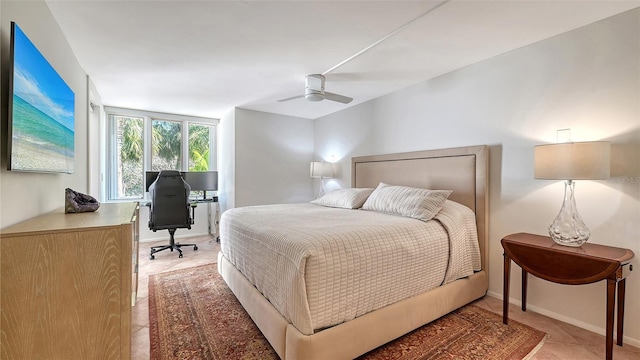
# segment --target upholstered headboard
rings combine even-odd
[[[400,185],[431,189],[445,189],[453,191],[449,199],[465,205],[475,211],[483,269],[487,270],[488,250],[488,146],[475,146],[392,154],[356,157],[352,158],[352,187],[369,187],[374,188],[381,182],[393,185]]]

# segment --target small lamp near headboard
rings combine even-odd
[[[310,176],[313,178],[321,178],[321,185],[317,196],[318,198],[324,195],[324,178],[331,178],[334,176],[333,171],[333,164],[325,162],[310,162]]]
[[[560,212],[549,228],[549,234],[556,243],[567,246],[578,247],[585,243],[590,238],[590,231],[579,216],[574,197],[574,180],[600,180],[609,178],[610,170],[610,143],[602,141],[592,142],[574,142],[534,146],[534,179],[565,180],[565,196]]]

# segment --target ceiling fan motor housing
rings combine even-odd
[[[319,101],[324,100],[324,81],[325,79],[323,75],[319,74],[312,74],[305,77],[305,98],[310,101]]]

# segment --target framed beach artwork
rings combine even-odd
[[[11,22],[11,53],[9,117],[8,146],[9,160],[7,170],[39,172],[74,173],[74,93],[15,22]]]

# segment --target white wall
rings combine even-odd
[[[309,172],[309,165],[313,155],[313,120],[242,109],[235,109],[235,197],[234,202],[236,207],[252,205],[304,202],[312,199],[311,179]]]
[[[234,109],[223,116],[220,120],[219,130],[217,132],[218,136],[219,172],[218,186],[219,190],[218,192],[220,207],[222,212],[235,207],[235,129],[236,123],[235,118],[236,110]]]
[[[490,145],[490,294],[502,297],[502,250],[499,239],[510,233],[525,232],[544,234],[560,208],[564,190],[562,182],[533,180],[533,145],[555,141],[556,129],[571,128],[574,141],[607,140],[612,142],[614,180],[606,181],[578,181],[576,187],[577,204],[582,218],[592,231],[590,242],[632,249],[636,255],[632,266],[640,268],[640,68],[640,10],[637,9],[502,55],[315,121],[315,153],[320,157],[337,156],[341,174],[330,183],[331,187],[350,187],[350,158],[354,156],[486,144]],[[606,282],[577,286],[558,285],[532,277],[529,282],[528,308],[604,334]],[[640,346],[640,276],[634,272],[627,280],[625,340]],[[520,268],[512,266],[511,301],[518,302],[520,298]]]
[[[68,187],[83,193],[87,193],[87,98],[87,76],[77,61],[70,47],[44,1],[39,0],[29,1],[12,1],[2,0],[0,4],[0,54],[1,58],[0,77],[0,86],[2,93],[0,100],[0,117],[2,121],[0,175],[0,228],[64,206],[64,189]],[[11,21],[15,21],[75,93],[75,174],[43,174],[7,171],[7,152],[6,148],[8,109],[8,97],[9,55]]]
[[[103,193],[102,189],[104,182],[103,170],[106,159],[101,161],[106,155],[102,151],[105,145],[104,134],[106,133],[104,123],[105,123],[103,105],[97,89],[89,77],[87,75],[87,89],[89,100],[89,106],[87,106],[87,126],[88,150],[87,178],[88,188],[87,193],[100,201],[104,201]]]

